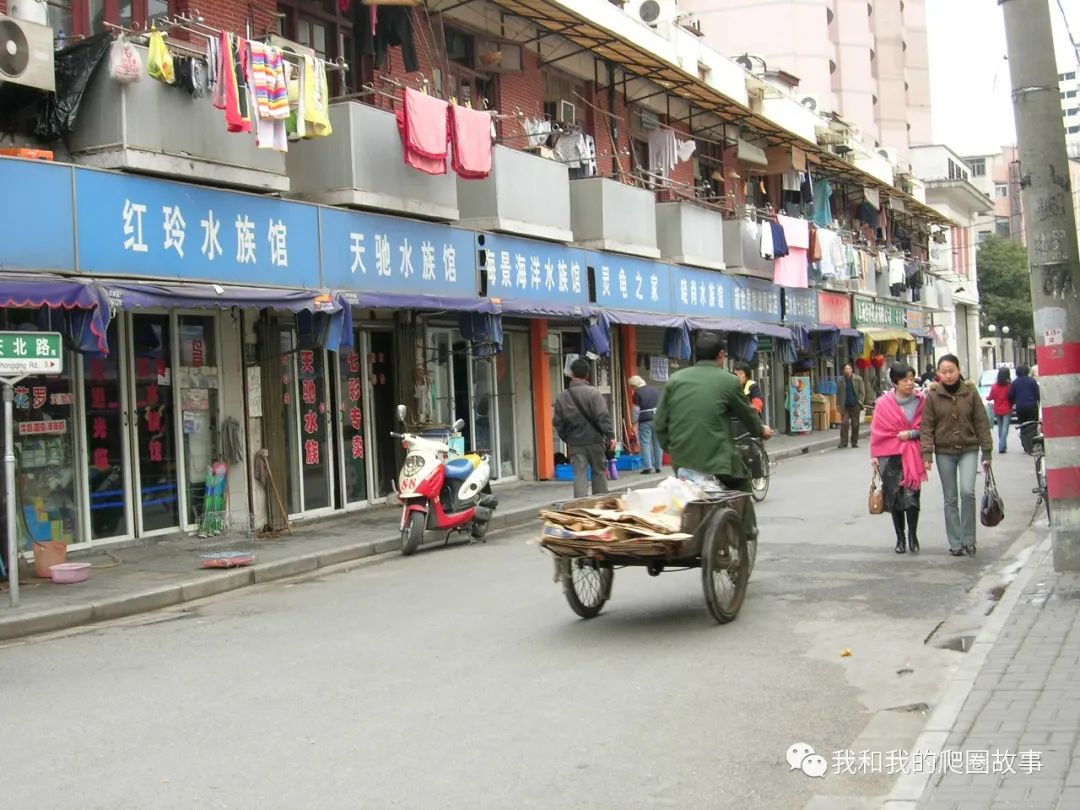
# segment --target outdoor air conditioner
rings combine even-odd
[[[799,103],[811,111],[816,113],[820,112],[820,99],[815,95],[807,94],[799,97]]]
[[[878,155],[887,160],[893,167],[899,167],[899,157],[896,149],[892,147],[883,147],[876,150]]]
[[[50,27],[0,14],[0,85],[7,83],[53,92],[55,88],[53,33]]]
[[[48,25],[48,8],[46,0],[9,0],[8,5],[8,13],[10,17],[26,22],[36,23],[42,25]]]
[[[660,23],[674,20],[678,15],[676,0],[629,0],[624,7],[624,11],[632,17],[645,24],[654,27]]]
[[[316,53],[314,49],[291,40],[289,40],[276,34],[270,34],[267,38],[267,44],[282,50],[295,54],[312,58],[316,58]]]

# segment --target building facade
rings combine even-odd
[[[5,128],[21,133],[0,161],[2,329],[63,332],[67,346],[63,375],[26,378],[16,389],[19,505],[25,537],[94,545],[200,530],[225,472],[227,513],[263,528],[392,500],[401,447],[390,436],[400,402],[416,425],[437,426],[465,418],[464,447],[491,452],[497,482],[553,478],[562,448],[551,427],[551,408],[572,358],[588,357],[627,451],[634,447],[626,380],[636,373],[659,385],[687,359],[693,331],[712,328],[728,336],[732,356],[752,362],[768,396],[767,419],[782,430],[809,430],[791,404],[809,387],[826,396],[840,363],[853,360],[869,375],[887,355],[919,360],[932,337],[930,308],[915,298],[924,286],[934,237],[951,219],[838,153],[824,137],[830,126],[793,99],[753,100],[757,78],[686,31],[653,31],[604,0],[545,1],[540,12],[511,2],[462,5],[442,16],[418,7],[378,8],[399,35],[370,35],[370,8],[359,3],[258,2],[202,7],[199,22],[186,2],[136,3],[131,17],[107,4],[94,16],[88,4],[49,7],[59,62],[90,64],[76,119],[41,118],[39,96],[0,89]],[[289,61],[326,78],[327,113],[300,140],[260,141],[210,96],[143,75],[128,84],[109,75],[110,38],[120,25],[146,68],[145,27],[155,21],[183,77],[205,60],[206,42],[233,35],[290,49]],[[489,169],[477,177],[443,166],[431,174],[406,161],[399,123],[406,89],[489,112],[495,134]],[[835,235],[835,251],[823,263],[797,241],[793,260],[776,261],[761,240],[774,226]],[[897,260],[902,284],[889,278]]]
[[[1068,153],[1071,158],[1080,159],[1080,74],[1075,68],[1059,73],[1059,83],[1061,103]]]

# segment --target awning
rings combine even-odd
[[[894,341],[900,341],[913,342],[915,339],[910,332],[896,328],[882,328],[860,327],[859,331],[873,342]]]
[[[653,326],[667,328],[682,328],[685,324],[685,317],[662,313],[650,313],[628,310],[603,308],[591,310],[591,314],[602,315],[609,323],[644,326]]]
[[[371,293],[348,291],[337,291],[336,296],[342,306],[351,306],[363,308],[384,309],[448,310],[462,312],[472,312],[497,314],[502,311],[499,305],[489,299],[481,298],[463,298],[417,294],[393,293]]]
[[[792,333],[790,328],[774,324],[725,318],[701,317],[688,317],[685,322],[693,329],[740,333],[744,334],[765,335],[783,339],[792,340]]]
[[[532,301],[525,299],[501,298],[488,299],[503,313],[530,317],[545,318],[579,318],[587,316],[588,312],[584,306]]]
[[[79,352],[108,354],[106,333],[110,315],[108,302],[97,289],[82,280],[38,275],[29,278],[21,275],[0,274],[0,306],[7,308],[41,309],[38,326],[43,331],[59,331],[79,348]]]

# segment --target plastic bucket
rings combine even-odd
[[[54,565],[62,564],[66,561],[67,547],[66,543],[55,541],[38,542],[34,541],[33,546],[34,570],[36,578],[51,579],[52,574],[50,569]]]

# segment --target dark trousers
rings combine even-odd
[[[574,476],[573,490],[575,499],[585,497],[589,492],[589,483],[586,478],[586,470],[591,467],[592,495],[608,494],[608,484],[606,476],[606,457],[604,445],[567,447]]]
[[[859,440],[859,425],[861,413],[861,407],[857,405],[853,406],[846,406],[842,409],[840,445],[845,447],[849,442],[849,430],[850,432],[850,443],[852,447],[856,447]]]

